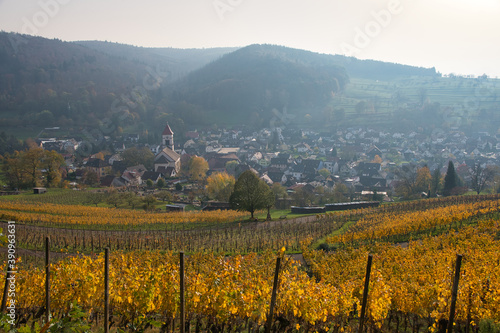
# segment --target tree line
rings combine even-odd
[[[415,199],[419,197],[430,197],[459,195],[471,190],[479,194],[486,190],[496,191],[499,192],[500,188],[495,188],[495,180],[500,174],[498,166],[486,165],[476,160],[472,166],[461,165],[457,172],[453,161],[449,161],[444,178],[439,167],[431,173],[428,166],[419,167],[413,164],[407,164],[395,169],[395,174],[398,179],[395,188],[395,194],[403,199]]]

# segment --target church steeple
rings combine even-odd
[[[170,127],[168,123],[167,123],[164,130],[163,129],[162,138],[162,146],[165,146],[169,148],[174,151],[174,141],[173,136],[174,134]]]

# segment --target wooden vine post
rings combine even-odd
[[[107,333],[109,332],[109,248],[105,248],[105,260],[104,281],[104,332]]]
[[[184,252],[181,251],[180,254],[180,331],[181,333],[185,333],[185,288],[184,259]]]
[[[275,275],[274,277],[273,288],[272,292],[271,299],[269,314],[267,320],[265,332],[270,333],[273,321],[274,311],[275,303],[276,305],[277,291],[279,278],[279,274],[281,262],[281,257],[278,257],[276,261]]]
[[[49,324],[50,318],[50,265],[50,238],[47,236],[45,240],[45,270],[46,274],[45,287],[45,295],[46,293],[45,302],[45,306],[46,310],[45,317],[45,322]]]
[[[450,307],[450,312],[447,331],[448,333],[452,333],[453,329],[453,324],[455,313],[456,304],[458,292],[458,288],[460,276],[460,272],[462,257],[462,255],[457,254],[456,259],[455,275],[452,290],[452,297]]]
[[[372,254],[369,254],[367,264],[365,280],[363,295],[361,311],[360,315],[360,319],[358,333],[362,333],[364,324],[368,294],[369,284],[371,271],[372,263],[372,258],[373,258]]]

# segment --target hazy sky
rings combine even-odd
[[[0,29],[69,41],[80,40],[103,40],[150,47],[202,48],[221,46],[244,46],[255,43],[270,43],[324,53],[352,55],[362,59],[374,59],[427,67],[434,67],[444,75],[449,73],[500,76],[500,0],[271,0],[45,0],[0,0]]]

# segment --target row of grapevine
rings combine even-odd
[[[276,314],[281,325],[308,330],[352,330],[356,325],[359,314],[366,258],[369,253],[373,254],[373,269],[367,308],[367,325],[377,329],[390,330],[406,321],[415,325],[417,330],[428,329],[437,331],[440,322],[447,319],[450,311],[451,293],[456,253],[463,253],[464,259],[456,310],[456,325],[476,327],[482,319],[500,321],[500,245],[495,236],[500,230],[500,222],[496,220],[481,221],[476,227],[466,227],[458,233],[425,238],[420,241],[411,243],[407,249],[385,243],[379,243],[370,247],[352,248],[332,253],[304,249],[304,254],[310,265],[313,276],[309,276],[300,265],[289,260],[281,271],[279,292],[276,301]],[[269,297],[272,287],[274,253],[266,252],[260,255],[252,254],[227,257],[219,254],[197,253],[189,256],[186,268],[186,319],[200,327],[230,327],[235,331],[251,322],[257,325],[264,325],[269,308]],[[110,301],[112,314],[121,320],[115,324],[123,328],[132,323],[137,326],[149,322],[171,323],[178,316],[179,268],[178,256],[171,252],[151,251],[132,251],[128,252],[114,252],[110,258]],[[52,308],[56,316],[63,316],[74,301],[85,310],[91,319],[103,314],[103,255],[95,256],[74,257],[52,264]],[[44,269],[19,270],[16,279],[17,304],[21,315],[26,317],[37,313],[44,304]]]

